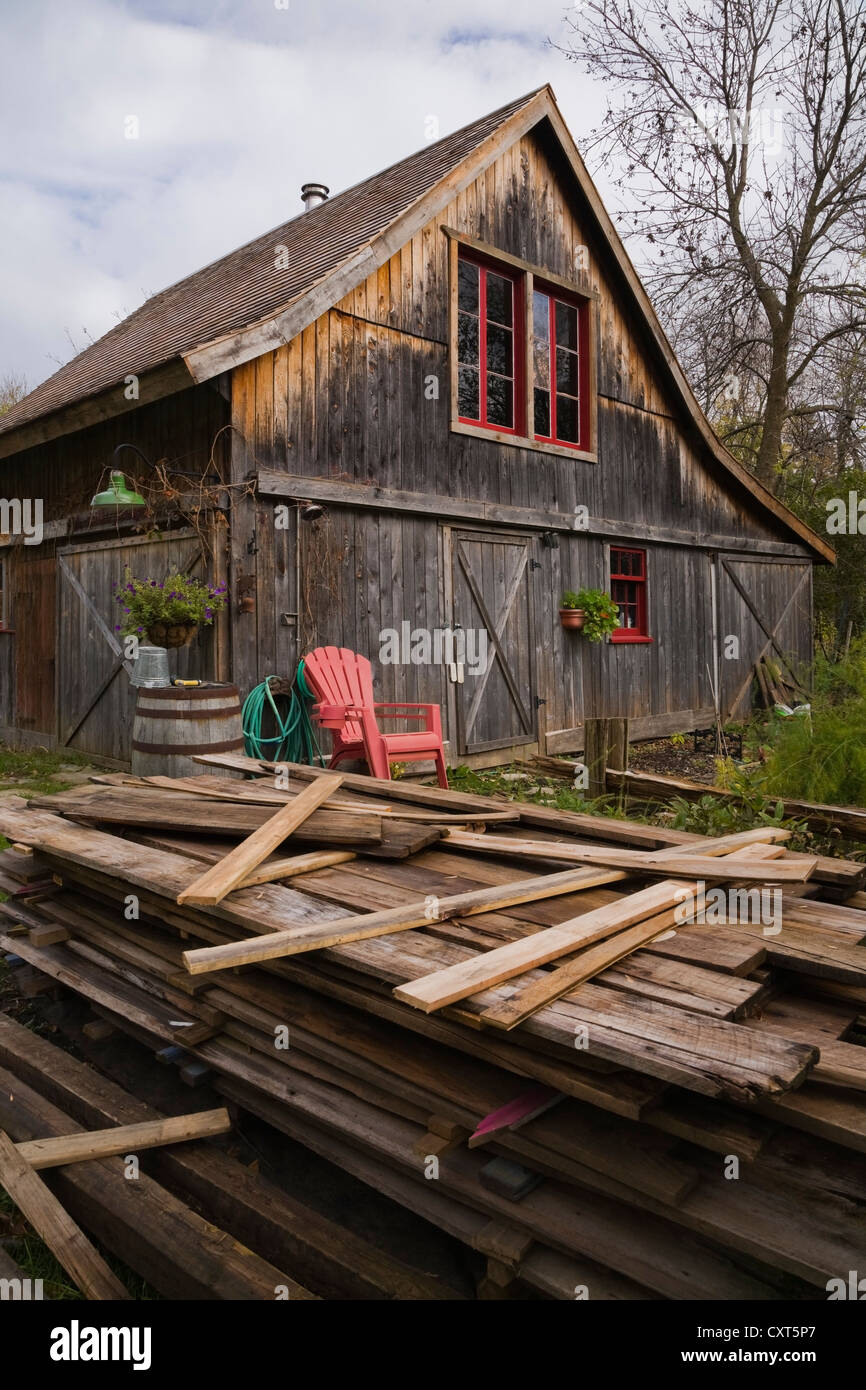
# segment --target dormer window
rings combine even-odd
[[[596,424],[593,317],[595,310],[593,297],[548,272],[544,272],[461,234],[451,235],[451,319],[452,429],[542,452],[596,460]]]

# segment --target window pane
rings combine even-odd
[[[464,260],[460,260],[458,266],[458,304],[460,309],[475,313],[479,313],[479,267]]]
[[[548,391],[536,388],[534,392],[534,426],[536,434],[548,437],[550,436],[550,395]]]
[[[534,382],[535,386],[546,391],[550,390],[550,351],[548,343],[535,340],[533,346],[533,358]]]
[[[556,300],[555,309],[556,333],[556,342],[558,346],[567,347],[575,351],[578,345],[577,328],[577,310],[572,306]]]
[[[477,369],[461,366],[458,370],[458,412],[461,417],[476,420],[480,420],[480,404],[479,387],[480,375]]]
[[[578,443],[578,417],[577,402],[573,397],[557,394],[556,399],[556,411],[557,439],[570,443]]]
[[[535,337],[549,341],[550,331],[549,296],[534,290],[533,301],[533,329]]]
[[[458,357],[458,362],[475,365],[479,364],[479,318],[461,312],[458,316],[458,339],[457,343]]]
[[[578,396],[578,359],[576,353],[557,347],[556,352],[556,380],[557,390],[573,396]]]
[[[512,293],[513,287],[511,281],[488,271],[487,276],[487,320],[508,326],[512,325]]]
[[[513,410],[513,383],[507,378],[490,374],[487,379],[487,419],[489,424],[512,428],[514,423]]]
[[[487,330],[487,370],[507,376],[513,376],[513,335],[511,330],[488,323]]]

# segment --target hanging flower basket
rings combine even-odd
[[[198,630],[198,623],[194,623],[168,625],[164,623],[155,623],[147,629],[147,637],[150,645],[171,649],[181,648],[188,645],[196,635]]]
[[[126,636],[133,635],[157,647],[176,649],[187,646],[196,635],[200,627],[209,627],[226,604],[226,585],[214,587],[176,571],[163,580],[133,577],[128,566],[124,570],[122,583],[116,586],[116,600],[121,610],[121,620],[114,629]]]

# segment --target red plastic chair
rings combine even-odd
[[[365,759],[373,777],[391,780],[390,763],[433,759],[439,785],[446,789],[448,785],[439,706],[434,704],[391,704],[374,701],[371,663],[367,659],[347,649],[326,647],[317,649],[304,658],[304,677],[319,702],[313,708],[313,717],[320,726],[331,730],[333,739],[331,769],[346,759]],[[424,728],[413,732],[382,734],[377,718],[423,720]]]

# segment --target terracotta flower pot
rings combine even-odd
[[[184,624],[175,624],[155,623],[148,629],[147,636],[152,645],[169,649],[175,649],[183,647],[190,643],[198,631],[198,624],[192,622]]]
[[[561,624],[563,628],[569,630],[583,628],[585,615],[583,609],[564,608],[560,608],[559,613]]]

